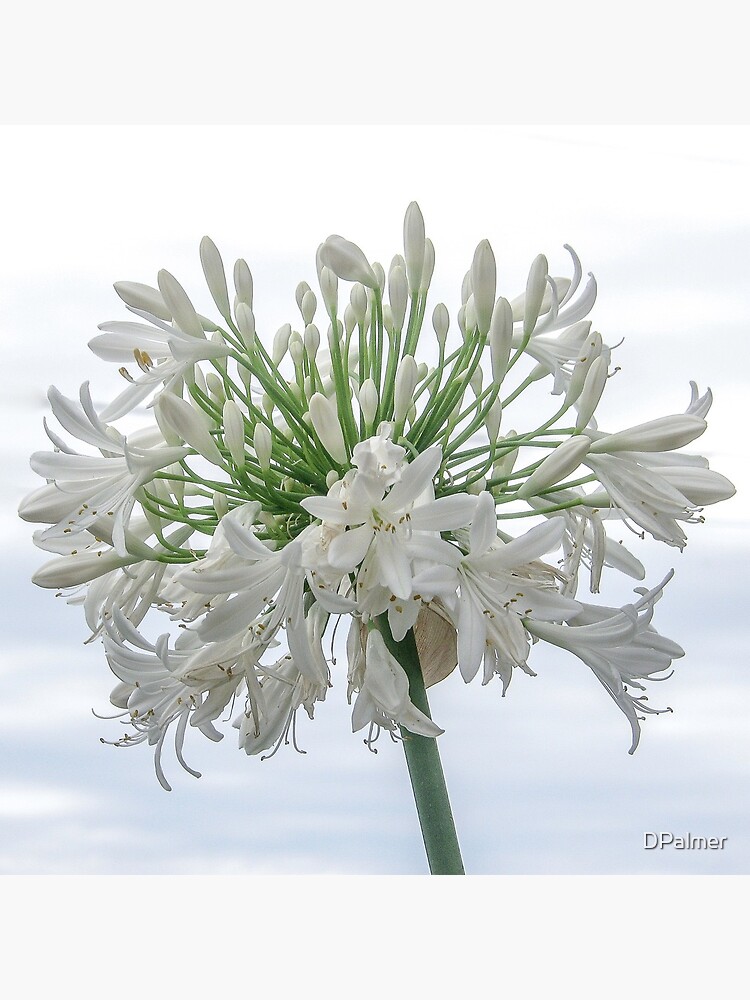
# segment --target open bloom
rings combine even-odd
[[[169,787],[161,759],[168,732],[184,767],[183,743],[190,730],[216,740],[229,719],[246,754],[270,756],[288,741],[296,746],[299,709],[311,718],[331,686],[345,679],[354,732],[366,730],[369,747],[383,729],[395,738],[436,737],[443,729],[415,704],[410,680],[395,652],[414,632],[417,649],[434,650],[439,670],[424,662],[423,673],[438,682],[457,664],[464,681],[499,679],[505,694],[515,667],[531,676],[534,644],[543,641],[575,653],[597,677],[630,722],[635,749],[643,715],[655,713],[642,693],[683,651],[657,633],[651,622],[664,582],[622,608],[586,603],[577,597],[581,566],[588,567],[590,592],[597,594],[615,572],[644,580],[641,543],[627,549],[615,534],[619,525],[681,549],[706,505],[731,497],[734,487],[699,455],[682,451],[705,432],[712,395],[695,387],[685,414],[649,415],[627,428],[601,430],[595,414],[606,390],[613,350],[589,319],[598,288],[571,248],[572,277],[551,276],[546,255],[534,257],[521,295],[502,295],[492,245],[481,239],[462,283],[453,332],[447,304],[428,304],[436,253],[414,202],[406,211],[403,248],[385,268],[347,238],[330,235],[315,254],[320,296],[303,280],[295,292],[300,322],[283,322],[269,338],[255,326],[253,277],[244,259],[231,268],[232,294],[219,251],[207,236],[199,255],[217,319],[201,316],[176,278],[161,270],[156,286],[122,281],[114,287],[134,318],[104,323],[89,345],[99,358],[118,366],[125,384],[114,400],[96,406],[85,382],[76,401],[50,388],[51,411],[65,432],[87,448],[81,452],[45,423],[53,450],[34,453],[31,467],[45,482],[22,502],[19,515],[38,526],[34,543],[53,555],[33,579],[82,607],[92,640],[100,641],[117,682],[111,698],[128,730],[114,744],[151,744],[160,782]],[[341,616],[349,619],[345,672],[335,661],[334,639]],[[514,406],[524,394],[534,395],[532,424]],[[153,420],[134,430],[136,407],[144,404]]]

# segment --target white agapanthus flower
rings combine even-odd
[[[231,293],[218,249],[206,236],[199,253],[218,319],[200,316],[176,278],[161,270],[156,287],[127,281],[114,286],[134,318],[104,323],[90,345],[97,356],[118,366],[126,384],[114,400],[97,408],[85,382],[77,402],[50,388],[51,412],[75,446],[47,427],[54,450],[34,453],[31,466],[46,482],[21,503],[20,516],[41,526],[33,540],[53,555],[33,579],[83,607],[91,638],[101,642],[117,684],[110,698],[128,728],[115,743],[153,745],[159,781],[169,788],[160,757],[170,730],[180,763],[189,728],[217,740],[228,717],[245,752],[267,756],[292,739],[300,707],[311,717],[332,685],[345,684],[355,733],[366,729],[369,747],[383,729],[408,743],[443,732],[431,719],[404,650],[437,623],[451,635],[438,676],[457,664],[463,680],[499,678],[504,694],[516,668],[532,676],[533,644],[543,641],[575,654],[601,682],[630,722],[635,750],[643,715],[659,712],[646,703],[645,683],[667,673],[682,649],[650,624],[666,580],[622,608],[588,604],[577,596],[583,566],[589,570],[588,590],[597,594],[611,572],[644,580],[644,563],[615,534],[618,525],[682,549],[687,539],[684,526],[702,520],[701,508],[733,495],[733,486],[700,456],[681,451],[704,432],[712,397],[694,387],[686,414],[653,416],[628,428],[602,430],[595,416],[611,373],[612,351],[588,319],[597,291],[572,249],[573,277],[552,277],[543,254],[533,260],[525,290],[514,299],[498,295],[495,257],[487,239],[480,242],[463,282],[452,342],[447,305],[427,303],[436,256],[416,202],[406,212],[403,249],[386,269],[338,234],[327,238],[315,256],[320,296],[304,281],[296,289],[299,323],[284,322],[269,339],[256,330],[252,273],[243,259],[233,265]],[[335,666],[331,638],[341,616],[349,617],[346,670]],[[135,432],[115,426],[145,403],[152,420]],[[517,400],[535,396],[536,424],[530,426]]]

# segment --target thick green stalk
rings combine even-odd
[[[401,727],[401,734],[418,815],[431,875],[460,875],[465,874],[446,785],[436,740],[409,732]],[[375,621],[388,649],[404,669],[409,680],[409,696],[414,705],[429,717],[430,711],[414,634],[411,629],[402,641],[398,642],[392,636],[386,615],[382,615]]]

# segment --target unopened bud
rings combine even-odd
[[[439,303],[434,309],[432,317],[432,321],[438,343],[441,348],[444,348],[450,323],[450,316],[447,308],[444,303]]]
[[[312,290],[308,289],[303,298],[300,309],[305,325],[309,325],[313,321],[317,307],[317,298]]]
[[[533,331],[540,313],[547,285],[548,263],[546,257],[540,254],[536,257],[531,266],[527,283],[524,304],[523,329],[524,336],[530,335]]]
[[[398,333],[402,330],[404,322],[408,298],[408,284],[404,269],[400,265],[391,269],[388,280],[389,300],[392,317],[393,327]]]
[[[319,276],[320,287],[324,305],[329,316],[332,318],[337,314],[338,308],[338,279],[335,273],[331,269],[326,266],[321,266]]]
[[[702,434],[707,426],[705,420],[688,414],[679,414],[655,419],[613,434],[603,436],[593,443],[590,450],[592,454],[606,454],[621,451],[670,451],[685,446]]]
[[[541,464],[522,485],[516,494],[520,499],[537,495],[542,491],[559,483],[578,468],[591,447],[591,441],[586,435],[579,435],[568,439],[557,447],[543,460]]]
[[[235,305],[235,316],[238,329],[245,347],[248,352],[253,350],[255,339],[255,318],[253,313],[251,307],[244,302],[238,300]]]
[[[422,295],[426,294],[430,286],[435,266],[435,252],[433,243],[429,238],[425,238],[425,245],[424,261],[421,281],[419,290]]]
[[[168,391],[162,391],[155,404],[160,416],[173,431],[189,446],[213,464],[223,466],[224,462],[210,431],[213,425],[205,413]]]
[[[235,262],[233,275],[236,294],[238,301],[244,303],[251,309],[253,304],[253,281],[251,272],[247,264],[244,259],[239,259]]]
[[[480,495],[486,488],[486,477],[482,476],[476,481],[468,484],[465,491],[470,495]]]
[[[588,373],[592,365],[602,352],[602,338],[598,332],[593,332],[584,340],[574,364],[568,384],[564,401],[567,406],[572,405],[580,396]]]
[[[317,327],[311,323],[305,329],[303,337],[304,346],[309,358],[312,359],[316,358],[320,343],[320,333]]]
[[[407,208],[404,221],[404,256],[408,286],[412,294],[417,294],[421,286],[425,254],[425,229],[423,216],[417,203],[413,200]]]
[[[200,257],[205,279],[212,297],[220,313],[227,321],[231,323],[231,314],[226,277],[221,257],[217,247],[208,236],[204,236],[200,244]]]
[[[311,290],[309,284],[305,281],[301,281],[297,286],[295,290],[295,300],[301,313],[302,310],[302,304],[306,293]]]
[[[355,327],[357,322],[356,315],[350,304],[348,304],[345,309],[344,314],[344,327],[347,337],[350,336]]]
[[[414,392],[417,382],[417,364],[412,356],[408,355],[400,361],[395,378],[394,401],[394,419],[397,424],[403,421],[409,408],[412,404]]]
[[[495,301],[497,275],[496,274],[496,263],[494,253],[488,240],[483,240],[478,245],[475,252],[471,269],[474,306],[476,312],[477,326],[481,335],[488,334]]]
[[[228,501],[225,494],[217,491],[214,491],[212,499],[212,503],[218,519],[221,520],[228,512]]]
[[[472,292],[464,307],[464,327],[467,335],[472,335],[477,328],[478,322],[475,306],[475,300]]]
[[[513,332],[513,320],[512,309],[507,299],[501,297],[496,300],[492,315],[489,332],[489,339],[493,382],[499,385],[504,379],[507,369],[512,342]]]
[[[291,325],[287,323],[278,329],[274,337],[272,348],[272,362],[277,367],[288,350],[291,333]]]
[[[497,439],[501,422],[502,414],[502,405],[499,397],[491,405],[485,417],[485,424],[490,444],[494,444]]]
[[[384,270],[382,266],[379,262],[373,262],[372,267],[377,281],[377,285],[380,291],[381,295],[384,291],[385,287],[386,278]]]
[[[289,343],[288,347],[290,355],[295,367],[300,367],[303,363],[305,351],[303,341],[301,336],[297,331],[293,331],[289,339]]]
[[[347,281],[360,282],[367,287],[374,288],[378,285],[376,276],[363,251],[355,244],[338,235],[330,235],[320,249],[320,259],[323,264],[328,267],[340,278]]]
[[[359,399],[360,409],[366,425],[371,427],[376,415],[379,399],[377,388],[373,380],[369,378],[362,383],[359,392]]]
[[[246,458],[245,453],[245,444],[244,421],[240,408],[234,400],[228,400],[224,403],[222,418],[225,444],[235,464],[240,468],[244,467]]]
[[[347,453],[335,401],[329,400],[319,392],[312,395],[309,405],[309,414],[313,428],[322,445],[331,457],[338,463],[344,463],[347,459]]]
[[[350,303],[358,324],[363,326],[367,311],[368,301],[366,289],[360,282],[353,285],[350,295]]]
[[[576,423],[576,430],[582,430],[587,427],[598,405],[606,385],[608,374],[608,363],[604,355],[600,355],[593,361],[586,375],[583,387],[577,402],[578,413]]]
[[[206,376],[206,382],[209,394],[212,400],[219,406],[223,406],[226,396],[223,383],[219,377],[213,372],[209,372]]]
[[[272,451],[272,435],[270,430],[264,423],[258,423],[255,427],[253,439],[253,445],[261,470],[265,472],[269,471]]]

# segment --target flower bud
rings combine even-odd
[[[274,365],[278,366],[288,349],[291,335],[291,325],[287,323],[278,329],[274,337],[272,348],[272,360]]]
[[[228,513],[228,501],[225,494],[217,491],[214,491],[212,499],[212,504],[219,520]]]
[[[435,266],[435,252],[433,243],[429,238],[425,238],[425,244],[424,261],[421,281],[419,290],[422,295],[426,294],[430,286]]]
[[[231,321],[231,313],[226,278],[222,260],[218,249],[210,237],[204,236],[200,244],[200,257],[205,279],[212,297],[222,317],[229,322]]]
[[[463,324],[464,322],[465,335],[472,335],[477,328],[478,324],[478,320],[476,312],[474,297],[472,293],[469,297],[464,307]]]
[[[350,303],[358,324],[363,325],[366,317],[368,304],[367,293],[364,286],[359,282],[353,285],[350,295]]]
[[[498,385],[502,383],[506,373],[512,344],[513,330],[513,322],[512,309],[507,299],[500,297],[496,301],[492,314],[489,331],[489,340],[493,383]]]
[[[517,492],[519,498],[531,497],[537,495],[542,491],[559,483],[577,468],[590,449],[591,441],[587,436],[582,435],[569,438],[558,446],[543,460],[541,464],[528,478]]]
[[[496,285],[496,263],[494,253],[488,240],[483,240],[478,245],[475,251],[471,270],[474,301],[478,328],[481,335],[488,334],[495,301]]]
[[[613,434],[605,435],[594,442],[591,447],[591,454],[605,454],[621,451],[644,451],[648,452],[669,451],[683,447],[701,435],[707,427],[705,420],[688,414],[680,414],[658,418]]]
[[[265,472],[269,471],[272,451],[272,435],[270,429],[264,424],[260,422],[256,424],[253,437],[253,445],[261,470]]]
[[[413,356],[407,355],[401,361],[398,367],[395,378],[394,401],[394,419],[397,424],[403,421],[409,408],[412,404],[414,392],[417,382],[417,364]]]
[[[564,401],[566,405],[572,405],[579,397],[583,389],[587,375],[593,363],[602,354],[602,338],[598,332],[594,332],[587,336],[581,346],[573,368],[566,392]]]
[[[244,421],[242,413],[236,402],[230,399],[226,401],[223,407],[222,419],[225,444],[235,464],[240,468],[244,467],[246,458],[245,451],[245,442]]]
[[[338,280],[335,273],[329,268],[325,266],[321,266],[319,276],[319,281],[324,304],[328,315],[332,318],[337,314],[338,308]]]
[[[600,354],[592,363],[588,370],[581,393],[577,402],[578,415],[576,422],[576,430],[582,430],[587,427],[598,405],[606,385],[608,374],[608,365],[606,357]]]
[[[305,325],[309,325],[313,321],[317,307],[317,298],[310,288],[305,294],[302,300],[300,311]]]
[[[483,373],[481,366],[477,366],[471,377],[469,384],[477,397],[481,394],[482,390],[483,377]]]
[[[482,476],[475,482],[468,484],[465,491],[470,495],[475,495],[477,496],[483,492],[486,488],[486,477]]]
[[[320,249],[320,259],[323,264],[328,267],[341,279],[354,282],[360,282],[367,287],[375,288],[378,283],[374,272],[363,252],[357,245],[338,235],[330,235]]]
[[[531,266],[527,282],[524,304],[523,327],[524,336],[530,335],[533,331],[540,313],[547,284],[548,263],[546,257],[540,254],[536,257]]]
[[[233,276],[237,299],[252,309],[253,301],[253,281],[251,272],[246,262],[242,259],[238,259],[235,263]]]
[[[466,305],[462,305],[458,310],[457,315],[457,322],[463,339],[466,340],[467,333],[466,312]]]
[[[344,327],[347,337],[349,337],[354,329],[357,322],[356,315],[350,304],[348,304],[345,309],[344,314]]]
[[[391,269],[388,280],[389,300],[392,317],[393,327],[398,333],[403,329],[408,297],[408,284],[404,269],[400,265]]]
[[[330,456],[338,463],[343,463],[347,461],[347,453],[335,400],[330,400],[317,391],[311,396],[309,404],[309,414],[313,428],[323,446]]]
[[[305,349],[309,358],[312,359],[316,358],[320,343],[320,333],[317,327],[311,323],[305,329],[303,337],[303,341]]]
[[[500,478],[509,476],[511,474],[520,450],[516,447],[503,455],[494,462],[493,467],[493,477]],[[505,436],[498,439],[497,444],[500,448],[504,441],[515,439],[517,435],[516,429],[511,429]]]
[[[377,280],[377,285],[381,294],[384,292],[386,280],[385,272],[382,266],[379,262],[373,262],[372,267]]]
[[[57,556],[40,567],[32,576],[32,582],[37,586],[48,589],[62,589],[87,583],[112,571],[139,561],[143,557],[134,555],[122,556],[112,549],[103,551],[83,552],[72,555]]]
[[[438,343],[441,348],[444,348],[449,328],[450,320],[448,309],[443,303],[439,303],[434,309],[432,317],[432,321]]]
[[[425,254],[425,229],[423,216],[417,203],[413,201],[409,205],[406,211],[404,222],[404,257],[409,290],[414,295],[418,293],[422,282]]]
[[[383,325],[389,334],[394,334],[393,318],[391,308],[389,303],[384,303],[382,307]]]
[[[359,392],[359,399],[360,409],[366,425],[371,428],[376,415],[379,399],[377,388],[373,380],[369,378],[362,383]]]
[[[289,352],[295,367],[299,367],[303,364],[304,354],[305,354],[303,341],[301,335],[295,331],[291,335],[289,341]]]
[[[465,306],[473,291],[472,284],[472,273],[470,269],[465,274],[462,281],[461,296],[461,304]]]
[[[302,311],[302,305],[305,294],[311,290],[309,284],[305,281],[300,281],[295,290],[295,299],[300,312]]]
[[[245,347],[248,352],[252,351],[255,340],[255,319],[251,308],[247,303],[238,300],[235,305],[235,316],[238,329]]]
[[[485,425],[490,444],[494,444],[498,437],[502,414],[502,405],[499,398],[493,402],[488,411],[485,418]]]
[[[206,382],[209,394],[213,402],[219,406],[223,406],[226,396],[223,383],[219,377],[213,372],[209,372],[206,376]]]
[[[168,391],[163,391],[159,396],[155,405],[158,412],[167,425],[189,446],[213,464],[223,466],[224,462],[210,431],[213,425],[205,413]]]
[[[178,281],[167,271],[162,269],[158,274],[159,289],[176,325],[186,334],[200,338],[204,336],[203,327],[191,301]]]
[[[123,282],[114,283],[114,288],[119,297],[129,306],[149,313],[167,322],[172,322],[172,315],[160,291],[145,284],[134,282]]]

